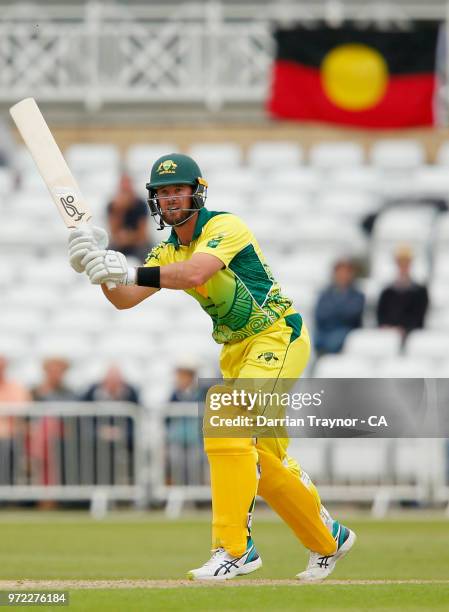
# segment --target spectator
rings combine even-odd
[[[193,484],[203,484],[202,476],[206,464],[204,455],[201,451],[202,446],[201,439],[201,424],[197,415],[193,416],[175,416],[166,418],[165,423],[167,431],[168,451],[167,479],[169,483],[178,485]],[[178,363],[174,373],[174,387],[169,397],[169,402],[197,402],[203,397],[198,384],[198,365],[195,359],[187,357]]]
[[[14,448],[21,449],[25,443],[25,427],[23,419],[11,416],[0,416],[0,485],[11,485],[13,482],[13,470],[19,468],[16,477],[21,478],[26,471],[26,454],[24,453],[18,458],[19,461],[14,469]],[[31,396],[25,387],[7,377],[7,368],[8,364],[7,360],[4,356],[0,356],[0,403],[11,404],[31,401]],[[16,443],[13,442],[16,437]]]
[[[398,271],[396,280],[392,284],[385,287],[381,293],[377,307],[378,326],[396,328],[404,336],[412,330],[424,327],[424,320],[428,304],[428,293],[426,287],[415,282],[412,278],[410,273],[413,256],[411,249],[407,246],[400,246],[395,253],[395,259]]]
[[[108,204],[107,211],[109,230],[111,241],[110,248],[121,251],[124,255],[131,255],[141,260],[145,258],[150,247],[150,242],[148,227],[148,207],[145,201],[137,196],[130,179],[126,174],[121,177],[118,191],[112,201]]]
[[[120,469],[125,469],[126,474],[122,476],[132,482],[133,476],[134,422],[130,417],[118,417],[106,416],[100,418],[93,417],[93,426],[94,436],[93,445],[95,458],[97,454],[97,442],[107,443],[108,449],[109,464],[106,469],[103,461],[103,467],[108,471],[101,474],[96,467],[98,474],[98,484],[110,484],[116,481],[117,467],[114,461],[117,450],[113,445],[117,442],[124,441],[128,452],[127,468],[123,468],[123,461]],[[107,369],[103,379],[99,382],[92,385],[81,399],[85,401],[112,402],[129,402],[139,404],[139,395],[137,389],[127,383],[118,365],[112,364]]]
[[[135,388],[125,381],[121,371],[118,366],[113,364],[109,366],[102,381],[96,383],[91,386],[82,398],[85,401],[115,401],[130,402],[138,404],[139,400],[138,392]]]
[[[44,359],[43,366],[43,370],[44,374],[43,381],[36,387],[32,391],[33,397],[35,401],[75,401],[77,398],[76,394],[65,386],[64,379],[66,373],[69,365],[65,359],[57,357]]]
[[[192,402],[200,400],[200,390],[198,386],[197,373],[197,364],[195,360],[190,358],[186,358],[179,362],[176,368],[175,373],[174,387],[171,393],[169,402]]]
[[[30,453],[33,460],[32,467],[34,478],[39,484],[50,485],[61,484],[65,482],[65,475],[63,471],[65,446],[63,442],[64,434],[69,435],[69,433],[64,432],[63,421],[59,416],[53,416],[47,415],[37,420],[33,420],[30,426],[31,430]],[[77,395],[65,385],[64,380],[69,364],[64,358],[56,357],[44,359],[43,366],[43,380],[32,392],[34,401],[47,402],[55,402],[76,401]],[[57,504],[52,500],[46,500],[39,503],[39,509],[53,509]]]
[[[319,296],[315,309],[315,326],[314,343],[316,351],[320,354],[337,353],[341,351],[346,337],[350,331],[361,326],[364,306],[364,296],[354,285],[355,272],[353,262],[348,259],[340,259],[334,265],[332,282]]]

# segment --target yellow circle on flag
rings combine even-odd
[[[375,49],[365,45],[356,43],[352,43],[339,46],[330,51],[323,60],[321,68],[321,77],[324,90],[329,99],[336,105],[350,111],[361,111],[375,106],[384,96],[388,82],[388,67],[382,55]]]

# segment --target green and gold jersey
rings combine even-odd
[[[207,253],[213,255],[222,261],[225,267],[217,272],[203,285],[185,291],[199,302],[204,311],[210,316],[213,322],[213,337],[217,343],[233,343],[260,332],[269,327],[286,312],[293,302],[283,295],[263,257],[261,250],[253,234],[239,217],[229,213],[210,211],[203,207],[199,212],[191,243],[186,246],[180,244],[177,235],[173,229],[169,238],[152,249],[145,262],[145,266],[163,266],[168,264],[187,260],[195,253]]]

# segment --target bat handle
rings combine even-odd
[[[106,283],[107,288],[110,290],[115,289],[117,286],[114,282],[110,281]]]

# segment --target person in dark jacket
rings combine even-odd
[[[395,259],[398,270],[397,278],[393,283],[385,287],[381,293],[377,307],[377,318],[379,326],[397,328],[404,336],[411,331],[423,327],[428,304],[428,293],[426,287],[415,282],[411,276],[411,268],[413,257],[411,249],[406,246],[400,246],[395,253]]]
[[[332,282],[319,296],[315,309],[315,324],[314,345],[318,354],[337,353],[341,351],[346,337],[349,332],[361,326],[364,306],[364,296],[354,285],[355,272],[353,262],[348,259],[339,259],[334,266]]]

